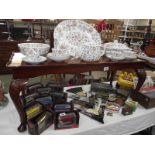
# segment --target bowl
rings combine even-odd
[[[65,54],[61,54],[57,52],[51,52],[53,53],[48,53],[47,56],[50,60],[52,60],[56,62],[61,62],[66,60],[69,59],[70,55],[63,53]]]
[[[22,43],[18,44],[19,49],[21,53],[27,56],[31,56],[35,54],[33,53],[36,52],[34,53],[40,55],[44,55],[48,53],[50,48],[50,45],[42,43]]]

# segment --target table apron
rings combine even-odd
[[[96,71],[102,71],[115,70],[113,71],[128,69],[136,70],[137,69],[144,69],[144,65],[140,63],[132,66],[131,64],[117,65],[103,65],[92,65],[94,64],[88,65],[75,65],[57,66],[52,66],[44,67],[46,66],[40,67],[24,67],[16,68],[12,70],[13,75],[13,79],[20,79],[31,78],[43,75],[52,74],[76,74],[85,72]],[[105,68],[106,66],[106,70]]]

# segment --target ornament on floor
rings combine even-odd
[[[0,79],[0,109],[1,109],[7,105],[8,103],[8,99],[4,94],[4,85],[2,81]]]

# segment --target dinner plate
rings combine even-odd
[[[48,59],[47,58],[43,56],[39,56],[38,59],[35,60],[30,57],[25,57],[24,56],[23,61],[30,64],[39,64],[44,62]]]

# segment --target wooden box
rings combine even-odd
[[[139,103],[140,104],[147,109],[155,107],[155,88],[151,88],[150,90],[146,91],[142,91],[137,94],[137,100]]]

